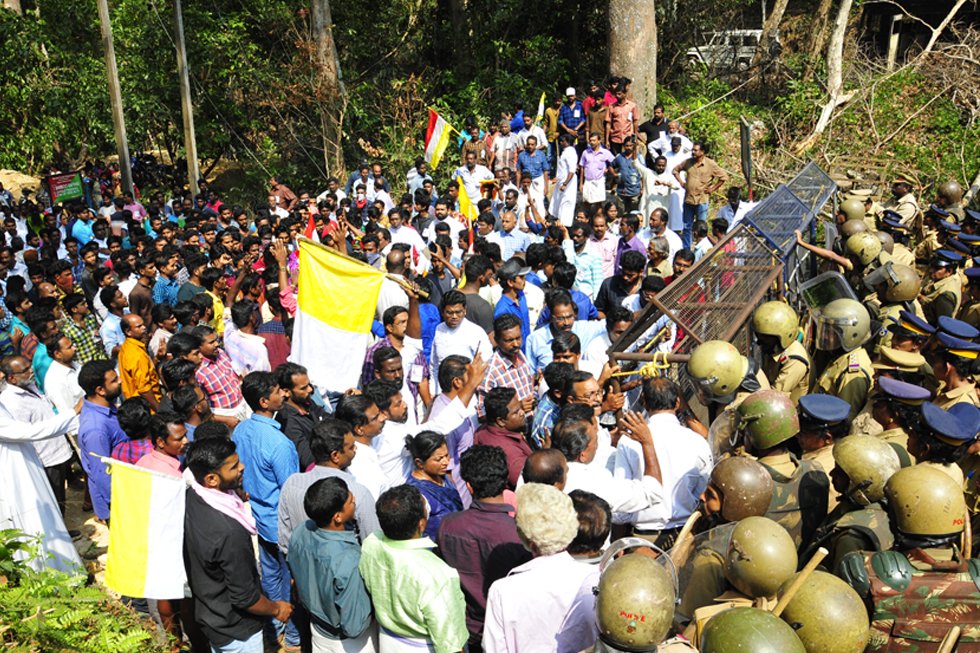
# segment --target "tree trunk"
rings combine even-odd
[[[328,176],[341,176],[344,171],[344,159],[342,137],[342,125],[346,93],[343,81],[335,42],[332,32],[332,20],[329,0],[313,0],[311,10],[314,37],[316,44],[318,78],[316,96],[320,105],[321,132],[323,141],[325,170]]]
[[[853,0],[842,0],[827,49],[827,86],[828,101],[824,106],[813,132],[796,147],[797,152],[801,152],[807,149],[816,141],[826,128],[829,123],[835,109],[849,100],[853,93],[843,93],[843,82],[842,77],[844,38],[847,30]]]
[[[811,78],[816,68],[816,63],[824,47],[826,34],[826,27],[833,0],[820,0],[811,24],[805,52],[807,56],[803,77],[806,80]]]
[[[658,52],[656,14],[656,0],[609,0],[609,28],[610,72],[615,75],[629,77],[632,81],[632,98],[636,102],[642,119],[650,117],[657,100],[657,56]]]
[[[454,67],[458,74],[467,76],[472,69],[473,62],[468,47],[470,36],[468,32],[467,18],[468,4],[467,0],[449,0],[450,10],[450,21],[452,37],[452,49],[454,60]]]
[[[788,4],[788,0],[776,0],[775,4],[771,12],[767,17],[763,26],[756,53],[753,59],[753,66],[757,66],[762,61],[768,60],[770,45],[781,22],[786,10]]]
[[[21,0],[3,0],[3,8],[9,10],[13,11],[19,15],[23,15]]]

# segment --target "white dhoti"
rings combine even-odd
[[[669,216],[668,227],[669,229],[676,232],[683,232],[684,228],[683,209],[683,205],[686,194],[684,189],[671,191],[668,212]]]
[[[560,223],[567,227],[571,226],[574,218],[575,210],[575,206],[577,199],[577,176],[573,176],[571,180],[564,191],[561,190],[561,183],[557,184],[554,192],[550,200],[549,213],[557,218]]]
[[[606,198],[605,179],[604,177],[592,180],[586,179],[583,184],[583,200],[587,203],[593,204],[605,202]]]
[[[378,648],[379,653],[424,653],[427,651],[431,653],[435,653],[435,648],[431,640],[400,635],[393,632],[379,625]]]

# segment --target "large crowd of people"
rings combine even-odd
[[[718,340],[701,343],[669,374],[649,366],[625,376],[609,350],[655,298],[708,254],[752,208],[728,173],[658,105],[650,117],[640,115],[625,78],[555,97],[539,122],[519,106],[486,125],[473,120],[442,160],[455,171],[439,188],[422,158],[404,175],[371,161],[321,190],[295,190],[271,176],[264,205],[233,207],[202,179],[196,192],[95,193],[91,201],[41,207],[1,191],[0,466],[6,479],[0,515],[7,525],[43,536],[44,564],[69,569],[80,563],[62,519],[69,485],[79,483],[94,520],[111,520],[112,485],[101,455],[188,481],[183,540],[188,591],[170,601],[125,597],[193,651],[522,652],[609,650],[873,651],[939,641],[953,622],[977,628],[974,548],[963,530],[980,507],[977,378],[980,367],[980,214],[962,206],[963,190],[954,182],[941,183],[934,202],[920,208],[913,179],[898,177],[884,203],[857,188],[835,202],[820,243],[797,242],[844,282],[805,315],[772,292],[751,316],[752,353]],[[386,273],[359,385],[339,394],[316,387],[290,347],[299,276],[298,239],[304,235]],[[822,547],[822,594],[794,613],[795,632],[772,614],[758,614]],[[641,563],[606,587],[600,577],[611,544],[633,536],[616,561],[669,555],[681,581],[673,586]],[[688,335],[667,318],[652,327],[647,351],[671,354]],[[820,637],[857,633],[841,648],[822,648]],[[324,287],[322,301],[343,312],[345,300]],[[666,601],[634,596],[636,587],[659,588]],[[864,609],[833,610],[849,597]],[[665,626],[649,635],[646,620]]]

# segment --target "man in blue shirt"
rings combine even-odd
[[[111,482],[104,462],[89,453],[108,458],[116,445],[129,440],[118,424],[115,403],[121,393],[121,383],[112,363],[104,360],[87,362],[79,372],[78,381],[85,394],[85,398],[79,419],[78,442],[83,455],[79,458],[86,474],[94,512],[99,519],[108,522],[110,515]]]
[[[372,602],[359,572],[360,552],[356,531],[346,529],[355,516],[355,499],[344,480],[338,477],[328,477],[316,481],[306,492],[304,506],[311,519],[295,529],[290,540],[288,559],[302,604],[310,612],[313,650],[336,650],[342,640],[344,650],[361,650],[377,636],[372,623]]]
[[[559,109],[558,125],[562,132],[568,134],[579,143],[585,143],[584,135],[586,122],[585,114],[581,102],[576,100],[576,93],[574,88],[570,87],[566,89],[566,101]]]
[[[278,546],[278,508],[281,489],[288,478],[299,471],[299,460],[295,446],[282,432],[279,423],[272,417],[284,405],[286,393],[278,384],[274,375],[268,372],[252,372],[243,379],[241,389],[245,401],[253,413],[251,417],[237,426],[232,435],[241,461],[244,465],[243,486],[250,496],[253,515],[257,524],[262,591],[273,601],[290,601],[290,574],[285,558]],[[291,646],[300,644],[299,631],[291,621],[288,625],[274,619],[273,623],[277,636],[285,630],[285,644]]]
[[[517,228],[517,218],[515,213],[511,211],[503,211],[500,218],[501,228],[487,236],[487,242],[497,243],[501,250],[501,259],[506,262],[517,253],[524,253],[530,245],[530,237]]]
[[[154,258],[158,274],[152,290],[153,304],[168,304],[176,307],[178,294],[181,285],[176,279],[179,268],[178,263],[178,257],[160,253]]]
[[[623,202],[624,210],[628,213],[638,209],[640,197],[643,191],[642,178],[636,165],[635,154],[636,148],[635,137],[630,136],[623,141],[623,147],[621,153],[616,156],[611,165],[617,182],[617,194]]]
[[[549,324],[533,332],[527,341],[526,348],[528,361],[535,372],[542,370],[552,361],[551,343],[557,333],[569,330],[579,337],[582,349],[586,348],[593,339],[605,332],[604,322],[576,320],[577,308],[569,293],[564,290],[554,290],[548,297],[547,304],[550,314]]]
[[[517,180],[519,185],[523,176],[529,176],[532,180],[532,189],[542,197],[547,197],[550,180],[549,172],[550,166],[546,153],[538,148],[538,136],[528,135],[525,140],[525,150],[518,155],[517,162]]]
[[[511,258],[504,263],[497,273],[497,277],[502,289],[502,295],[495,308],[494,319],[504,314],[512,314],[521,321],[522,333],[522,349],[531,332],[529,314],[524,289],[526,276],[531,270],[519,259]]]

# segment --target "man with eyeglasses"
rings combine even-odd
[[[528,361],[535,373],[541,372],[553,359],[551,344],[557,334],[564,331],[571,331],[579,338],[582,348],[587,348],[590,342],[605,331],[605,324],[600,321],[577,320],[577,307],[569,292],[563,289],[553,290],[548,298],[547,303],[550,314],[548,325],[534,331],[527,340],[526,347]]]

